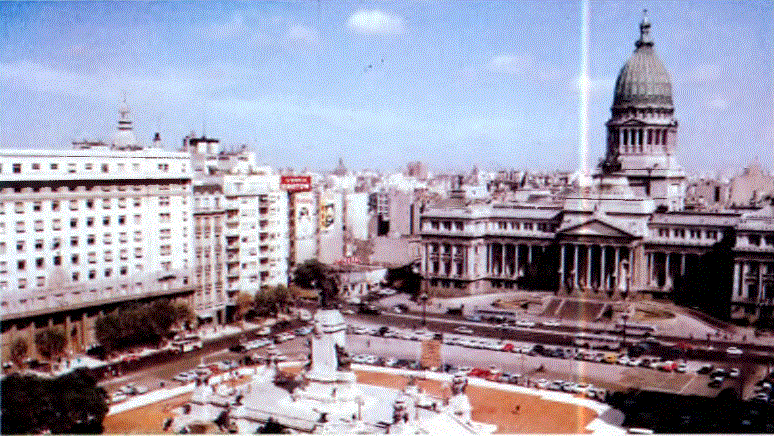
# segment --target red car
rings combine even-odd
[[[488,370],[480,368],[474,368],[468,375],[473,377],[486,378],[490,377],[492,373]]]
[[[513,343],[505,343],[501,351],[508,352],[513,352],[515,348]]]

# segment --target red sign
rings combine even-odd
[[[311,191],[311,176],[292,176],[282,175],[280,181],[280,185],[282,189],[290,192],[294,192]]]

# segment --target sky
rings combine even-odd
[[[479,169],[575,170],[578,165],[582,3],[569,1],[257,2],[80,2],[0,2],[0,146],[4,148],[67,148],[73,139],[100,139],[110,142],[115,131],[119,105],[124,96],[131,109],[137,138],[146,145],[157,131],[168,149],[177,149],[190,131],[221,139],[227,148],[247,144],[263,163],[283,168],[331,170],[341,156],[349,169],[395,170],[417,159],[436,171]],[[615,79],[633,50],[644,8],[648,11],[655,48],[671,76],[678,131],[678,161],[691,173],[733,172],[757,160],[766,168],[774,170],[774,7],[769,1],[695,2],[590,1],[588,28],[588,120],[589,164],[594,167],[604,155],[604,124],[609,117]]]

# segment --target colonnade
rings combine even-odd
[[[545,246],[534,244],[496,243],[491,243],[486,245],[486,274],[491,277],[516,279],[524,275],[525,270],[533,261],[537,256],[542,255],[545,250]]]
[[[736,301],[763,302],[774,300],[774,262],[768,262],[759,260],[737,259],[734,265],[734,273],[732,293],[732,299]]]
[[[559,263],[560,290],[628,291],[631,287],[630,271],[633,259],[631,259],[632,253],[628,246],[618,245],[574,243],[561,243],[559,253],[560,258]]]

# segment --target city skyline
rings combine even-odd
[[[581,3],[377,3],[207,3],[91,3],[3,3],[3,49],[0,58],[0,78],[7,93],[0,111],[0,137],[5,148],[64,148],[74,139],[112,139],[119,102],[126,96],[140,143],[150,144],[153,133],[159,131],[167,149],[176,149],[190,130],[221,138],[227,147],[247,143],[261,161],[280,167],[331,169],[340,156],[350,168],[393,169],[418,159],[439,170],[471,167],[576,170],[577,163]],[[677,119],[680,123],[677,159],[690,172],[738,170],[756,159],[770,170],[774,137],[772,122],[772,7],[764,2],[619,3],[591,1],[589,29],[589,166],[593,168],[604,155],[604,122],[608,119],[615,78],[633,49],[643,9],[648,8],[656,49],[672,77]]]

